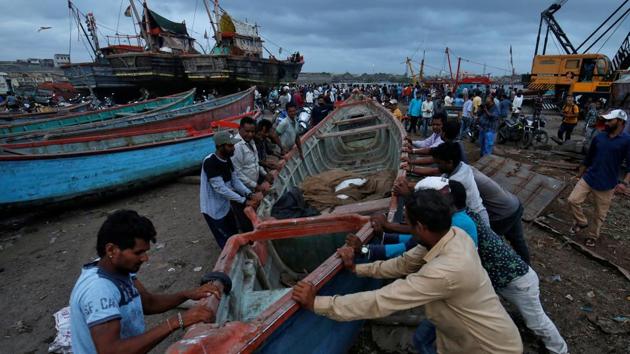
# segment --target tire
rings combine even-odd
[[[529,132],[524,132],[521,138],[520,140],[519,138],[518,144],[521,149],[526,149],[531,145],[533,137],[533,135],[532,133],[528,131]]]
[[[539,130],[535,132],[534,132],[532,136],[532,140],[531,142],[532,146],[537,147],[539,147],[547,145],[549,140],[549,136],[547,132],[543,130]]]
[[[506,135],[504,131],[503,130],[499,130],[499,131],[497,134],[497,143],[500,144],[505,144],[507,141]]]

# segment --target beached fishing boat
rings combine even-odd
[[[289,154],[270,191],[257,211],[246,210],[256,229],[252,232],[231,237],[213,269],[228,274],[232,280],[232,290],[219,301],[212,297],[207,304],[216,312],[216,324],[194,324],[186,333],[183,339],[169,347],[168,354],[183,353],[344,353],[350,348],[363,321],[337,322],[301,309],[291,298],[291,284],[302,278],[313,283],[321,295],[342,294],[372,289],[380,285],[376,280],[357,277],[342,269],[341,261],[334,251],[342,244],[347,233],[356,233],[366,243],[374,234],[368,218],[357,213],[369,214],[378,211],[388,211],[388,218],[393,219],[399,205],[396,198],[344,205],[336,208],[327,215],[295,219],[277,220],[267,219],[275,202],[286,190],[301,183],[307,177],[338,167],[363,174],[383,170],[392,170],[400,176],[405,174],[399,167],[402,146],[405,133],[400,123],[384,108],[373,101],[357,99],[342,105],[302,138],[304,161],[299,156],[295,148]],[[320,258],[318,266],[305,277],[303,271],[313,257]]]
[[[196,90],[192,89],[184,93],[154,99],[115,107],[107,109],[83,113],[79,113],[39,120],[32,122],[28,122],[9,124],[0,126],[0,140],[6,142],[10,142],[12,138],[25,134],[44,131],[49,131],[60,128],[76,125],[108,120],[120,117],[129,116],[141,113],[158,112],[168,110],[172,110],[192,104]]]
[[[120,118],[73,126],[53,131],[18,136],[13,139],[13,143],[20,143],[30,141],[65,139],[78,136],[87,137],[107,134],[141,132],[148,129],[171,128],[183,126],[188,126],[198,130],[203,130],[211,127],[211,123],[228,117],[254,115],[254,87],[241,92],[172,110],[145,114],[135,115],[131,117]],[[11,148],[11,144],[6,144],[5,147]]]
[[[14,210],[29,206],[62,201],[90,195],[99,195],[155,183],[199,169],[203,158],[214,151],[213,129],[199,131],[191,127],[174,128],[149,130],[141,133],[128,133],[90,137],[16,144],[10,149],[0,147],[0,183],[3,187],[0,197],[0,210]]]
[[[90,104],[89,102],[85,102],[62,107],[55,108],[45,107],[46,110],[38,112],[27,113],[17,112],[0,112],[0,123],[24,122],[38,119],[56,117],[73,113],[82,112],[88,110]]]

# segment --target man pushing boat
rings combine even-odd
[[[214,321],[215,314],[204,304],[197,305],[183,313],[177,313],[149,330],[145,329],[144,315],[162,313],[172,309],[187,300],[199,300],[212,296],[221,297],[221,290],[217,286],[207,283],[197,288],[173,294],[154,294],[146,290],[136,275],[143,263],[147,262],[151,242],[155,242],[156,232],[152,223],[149,219],[130,210],[119,210],[109,216],[99,230],[96,245],[96,249],[100,259],[84,266],[71,294],[70,303],[72,350],[75,354],[92,353],[147,353],[171,333],[196,323]]]
[[[412,231],[413,237],[421,244],[402,255],[393,259],[358,265],[354,265],[354,250],[349,247],[340,248],[338,252],[346,268],[360,276],[379,278],[401,278],[378,290],[340,296],[316,296],[315,288],[309,283],[302,281],[293,288],[293,299],[304,307],[318,314],[340,321],[385,317],[394,312],[425,305],[427,317],[436,325],[438,352],[484,353],[522,353],[523,349],[520,335],[517,328],[501,304],[481,263],[472,240],[460,229],[451,227],[450,204],[445,196],[434,190],[422,190],[415,193],[406,204],[407,218],[413,226]]]

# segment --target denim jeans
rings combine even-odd
[[[223,249],[229,237],[233,235],[238,233],[238,230],[234,213],[230,210],[226,216],[221,219],[213,219],[208,214],[202,213],[208,225],[220,248]]]
[[[491,154],[493,149],[495,138],[496,132],[493,130],[480,130],[479,136],[479,140],[481,151],[480,156],[483,156]]]
[[[472,117],[462,117],[461,122],[460,130],[458,140],[463,140],[466,136],[470,130],[470,129],[472,122]]]
[[[422,133],[424,137],[427,137],[428,135],[428,126],[431,125],[431,118],[429,117],[422,117],[421,119]]]
[[[437,354],[436,345],[436,328],[430,321],[425,319],[420,323],[415,332],[413,338],[413,342],[416,349],[420,354]]]

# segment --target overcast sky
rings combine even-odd
[[[486,72],[502,76],[509,67],[509,46],[513,48],[514,65],[517,72],[521,73],[530,71],[541,11],[551,4],[551,0],[473,1],[349,0],[294,1],[281,0],[222,0],[221,4],[233,17],[257,23],[265,40],[265,46],[277,56],[284,57],[292,51],[300,51],[305,57],[304,71],[316,71],[366,73],[378,72],[405,73],[404,59],[408,56],[419,63],[425,50],[428,74],[448,70],[443,49],[448,46],[452,53],[453,71],[459,56],[470,61],[462,61],[462,69],[472,72],[483,72],[482,62],[487,64]],[[70,46],[73,63],[89,60],[88,51],[78,38],[76,24],[71,24],[65,0],[29,0],[18,2],[14,0],[0,0],[0,30],[0,61],[31,57],[50,58],[56,53],[67,53]],[[618,0],[569,0],[555,17],[576,47],[623,1]],[[173,21],[185,21],[191,34],[203,47],[208,45],[202,34],[206,31],[211,35],[211,28],[201,0],[149,0],[152,9]],[[84,13],[93,12],[99,25],[102,43],[106,43],[105,36],[116,32],[134,34],[132,20],[121,15],[129,4],[128,0],[74,0],[75,5]],[[626,19],[604,45],[605,36],[593,49],[612,57],[630,29],[630,20]],[[548,50],[553,53],[559,52],[552,40]],[[39,26],[49,26],[53,28],[37,32]],[[284,49],[278,56],[278,45]]]

